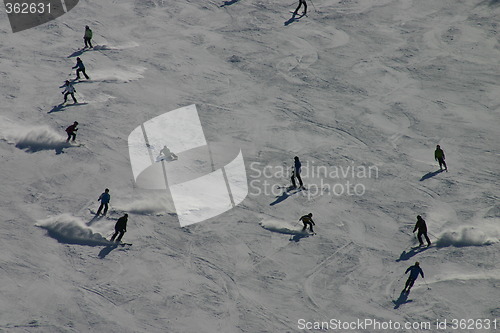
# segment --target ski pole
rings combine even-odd
[[[312,0],[310,0],[312,5],[313,5],[314,10],[317,12],[317,10]]]

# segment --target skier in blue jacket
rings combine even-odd
[[[416,279],[418,278],[419,274],[424,278],[424,274],[422,269],[420,267],[419,262],[416,262],[415,265],[408,267],[408,268],[405,273],[406,275],[409,271],[410,272],[410,276],[406,282],[405,287],[402,292],[406,292],[409,293]]]
[[[101,203],[96,214],[97,215],[99,215],[100,214],[102,209],[104,208],[103,216],[106,215],[106,214],[108,210],[108,206],[110,199],[109,189],[106,188],[104,193],[102,193],[98,199]]]

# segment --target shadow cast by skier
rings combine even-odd
[[[409,292],[407,293],[402,291],[398,299],[397,300],[393,300],[394,305],[395,303],[394,309],[398,309],[401,305],[412,302],[414,300],[408,300]]]
[[[271,203],[270,202],[270,206],[273,206],[282,202],[287,199],[290,195],[288,192],[284,191],[280,196],[276,196],[276,200]]]
[[[225,2],[221,5],[219,6],[222,7],[229,6],[234,4],[240,1],[241,0],[233,0],[229,1],[223,1]]]
[[[88,49],[83,48],[81,49],[80,49],[74,52],[70,55],[69,54],[68,58],[76,57],[81,55]]]
[[[104,259],[109,253],[118,247],[118,244],[112,244],[105,247],[99,252],[98,256],[100,259]]]
[[[298,234],[296,234],[292,236],[289,240],[289,241],[298,242],[303,238],[306,238],[310,236],[311,235],[306,232]]]
[[[287,26],[294,22],[301,20],[299,19],[305,16],[305,14],[298,15],[294,14],[292,14],[292,17],[288,20],[285,22],[284,21],[284,26]]]
[[[101,215],[95,215],[90,221],[86,223],[89,227],[90,226],[96,222],[102,219],[104,217]]]
[[[57,155],[64,153],[64,149],[77,147],[67,142],[42,143],[34,142],[20,142],[15,145],[16,148],[23,150],[27,153],[34,153],[45,150],[54,150]]]
[[[48,112],[46,113],[51,113],[63,111],[65,107],[65,104],[63,103],[61,103],[55,106]]]
[[[420,180],[420,181],[424,181],[425,180],[433,177],[444,171],[442,170],[437,170],[433,172],[430,172],[424,175]]]
[[[400,256],[400,258],[395,261],[397,262],[404,261],[408,260],[414,256],[428,249],[430,247],[419,246],[421,247],[412,247],[410,251],[409,252],[403,251]]]
[[[78,106],[85,105],[89,104],[84,102],[82,103],[78,102],[80,103],[66,104],[62,103],[53,107],[49,112],[47,112],[48,114],[58,112],[63,111],[68,107]]]

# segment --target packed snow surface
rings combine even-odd
[[[299,2],[248,0],[217,1],[213,0],[166,1],[160,0],[80,0],[75,8],[59,18],[29,30],[12,33],[5,10],[0,10],[0,129],[2,226],[0,230],[0,332],[252,332],[333,332],[332,323],[365,321],[401,324],[391,328],[355,327],[349,332],[500,332],[500,206],[499,202],[500,50],[498,37],[500,2],[496,0],[308,0],[308,15],[294,20],[291,13]],[[161,114],[195,104],[208,146],[180,153],[178,160],[163,165],[173,185],[222,169],[242,152],[249,191],[244,201],[214,218],[182,228],[169,191],[142,188],[135,182],[129,154],[128,135],[136,128]],[[78,104],[61,105],[63,81],[75,79],[76,56],[82,58],[91,79],[74,81]],[[218,197],[216,187],[208,186],[183,198],[182,204],[192,215],[205,216],[201,204]],[[125,213],[130,214],[124,241],[133,246],[118,246],[108,243],[116,222]],[[401,295],[407,276],[403,272],[418,260],[426,276],[417,280],[409,295]],[[417,214],[426,220],[432,245],[420,248],[413,232]],[[288,189],[294,155],[302,160],[304,190]],[[99,205],[98,198],[105,188],[110,188],[110,208],[106,217],[94,217]],[[490,329],[454,329],[453,320],[489,321]],[[433,152],[438,143],[444,149],[449,172],[440,171]],[[300,217],[312,211],[316,235],[303,232]],[[85,24],[94,31],[94,49],[82,50]],[[66,126],[79,122],[76,143],[66,143]],[[182,136],[191,130],[178,127]]]

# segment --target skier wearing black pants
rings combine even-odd
[[[303,187],[303,183],[300,175],[301,171],[301,163],[299,159],[299,157],[295,156],[294,159],[294,167],[292,171],[291,182],[292,180],[292,185],[295,189],[296,185],[295,179],[296,177],[299,182],[300,187]]]
[[[88,27],[90,26],[86,26],[85,29],[84,37],[85,48],[93,48],[91,41],[93,35],[92,30]]]
[[[116,241],[118,244],[121,240],[123,236],[126,231],[128,218],[128,214],[125,214],[121,217],[120,217],[115,225],[115,232],[112,237],[110,241],[113,242],[118,235]]]
[[[411,266],[406,270],[405,274],[409,273],[410,271],[410,276],[406,282],[405,287],[402,292],[404,293],[405,292],[409,293],[416,279],[418,278],[419,274],[424,278],[424,274],[422,270],[419,265],[419,262],[416,262],[415,265]]]
[[[66,128],[66,131],[68,135],[66,142],[69,142],[72,137],[72,141],[75,141],[76,137],[76,133],[78,130],[77,125],[78,127],[78,122],[75,121],[74,123]]]
[[[307,214],[309,215],[305,215],[300,218],[299,221],[302,221],[304,225],[302,231],[305,231],[306,230],[308,225],[309,225],[310,231],[313,232],[313,225],[315,225],[314,221],[312,219],[313,214],[311,213]]]
[[[443,165],[445,169],[448,173],[447,166],[445,160],[445,156],[444,152],[441,148],[440,145],[437,145],[435,152],[435,160],[438,161],[440,168],[440,170],[443,170]]]
[[[103,217],[104,216],[105,216],[108,210],[108,205],[110,201],[110,196],[108,187],[107,189],[106,187],[105,192],[102,193],[98,199],[101,203],[96,214],[97,217],[101,212],[104,207]]]
[[[76,90],[69,80],[66,80],[64,85],[65,89],[62,93],[64,96],[64,104],[65,102],[66,104],[68,95],[72,95],[71,96],[75,104],[78,103],[76,99],[74,94],[76,91]]]
[[[71,68],[73,69],[77,68],[76,73],[77,76],[76,79],[80,79],[80,72],[82,72],[86,79],[89,79],[89,77],[86,73],[85,71],[85,67],[82,61],[78,56],[77,58],[77,62],[75,66]]]
[[[293,16],[297,15],[298,12],[302,5],[304,6],[304,11],[302,15],[306,15],[307,11],[307,5],[305,0],[299,0],[299,4],[295,11],[294,10]]]
[[[417,221],[415,227],[413,231],[414,232],[418,230],[417,236],[421,247],[424,244],[422,239],[422,235],[424,236],[427,242],[427,246],[431,246],[431,242],[427,234],[427,228],[425,220],[419,215],[417,217]]]

